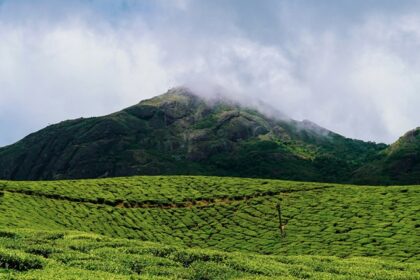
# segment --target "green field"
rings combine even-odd
[[[15,279],[161,279],[158,277],[178,279],[413,279],[420,278],[420,220],[420,186],[360,186],[283,181],[277,180],[179,176],[146,177],[42,182],[20,182],[0,181],[0,278]],[[276,203],[281,203],[284,220],[288,221],[285,238],[280,237]]]

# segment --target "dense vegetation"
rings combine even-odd
[[[392,184],[400,183],[401,184],[420,184],[420,127],[408,132],[396,142],[384,150],[379,153],[376,159],[357,170],[354,177],[357,182],[367,182],[371,184],[377,184],[381,182],[386,182]]]
[[[52,231],[20,230],[0,230],[0,279],[7,279],[122,279],[307,279],[350,279],[354,280],[377,279],[416,279],[420,272],[420,265],[399,263],[395,261],[361,257],[345,258],[318,256],[268,256],[238,252],[232,253],[202,249],[191,249],[135,240],[121,239],[112,238],[95,234],[71,231]]]
[[[112,279],[155,279],[159,276],[176,279],[303,279],[418,279],[420,255],[418,250],[419,236],[420,186],[358,186],[284,181],[264,179],[249,179],[190,176],[158,176],[105,179],[39,182],[22,182],[0,181],[0,268],[0,275],[12,279]],[[286,237],[280,237],[276,203],[281,203],[283,220],[287,220]]]
[[[0,279],[318,279],[420,279],[419,231],[420,185],[394,186],[371,186],[339,185],[330,182],[384,184],[420,184],[420,128],[411,131],[389,146],[349,139],[324,129],[308,121],[299,122],[285,118],[270,118],[258,112],[224,100],[206,101],[183,89],[174,89],[162,95],[108,116],[62,122],[30,135],[13,145],[0,149],[0,179],[56,179],[56,181],[0,181]],[[261,179],[195,176],[146,176],[83,180],[58,180],[65,178],[86,178],[109,177],[136,174],[181,174],[256,177]],[[281,236],[277,205],[281,205],[282,221],[286,224],[286,236]],[[284,178],[302,181],[281,181],[268,178]]]
[[[172,89],[167,93],[110,115],[100,117],[67,121],[48,127],[27,137],[13,145],[0,149],[0,178],[26,180],[77,178],[91,178],[136,175],[206,175],[275,178],[294,180],[349,183],[356,180],[360,183],[369,182],[377,184],[386,184],[393,182],[418,183],[418,173],[412,175],[409,168],[392,182],[383,176],[375,176],[376,180],[369,180],[368,172],[360,172],[354,177],[355,171],[376,159],[387,146],[383,144],[378,144],[349,139],[322,128],[308,121],[298,122],[272,112],[266,114],[240,106],[224,99],[216,100],[205,100],[184,89]],[[418,158],[414,158],[414,162],[419,162]],[[279,117],[267,117],[274,115]]]

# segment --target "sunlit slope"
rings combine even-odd
[[[173,245],[281,255],[301,255],[374,256],[405,261],[420,261],[418,246],[420,239],[420,223],[418,217],[420,210],[420,186],[369,187],[312,183],[304,183],[274,180],[176,176],[172,177],[140,177],[71,181],[35,182],[1,182],[0,226],[10,228],[22,227],[36,229],[77,230],[102,234],[106,236],[157,242]],[[288,220],[286,238],[279,238],[278,217],[275,204],[280,201],[283,209],[283,219]]]
[[[413,263],[401,263],[391,260],[383,260],[375,258],[357,257],[343,259],[335,257],[311,256],[268,256],[240,252],[228,253],[219,251],[203,249],[191,249],[135,240],[117,239],[94,234],[70,231],[40,231],[24,229],[15,230],[7,229],[0,229],[0,279],[40,279],[44,280],[55,279],[169,279],[329,279],[350,279],[354,280],[377,279],[417,279],[420,272],[420,265]]]

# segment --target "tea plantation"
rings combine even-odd
[[[142,177],[44,182],[20,182],[0,181],[0,279],[388,279],[420,279],[420,186],[360,186],[296,182],[275,180],[188,176],[146,176]],[[277,203],[282,206],[282,219],[287,222],[285,238],[280,236]]]

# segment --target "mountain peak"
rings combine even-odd
[[[139,105],[140,104],[152,105],[157,106],[164,103],[179,102],[186,102],[191,100],[195,100],[199,99],[198,95],[192,92],[189,88],[185,87],[175,87],[170,89],[165,93],[146,100],[140,101]]]
[[[197,96],[190,88],[183,86],[180,86],[171,88],[164,94],[162,95],[177,95],[193,97],[193,96]]]
[[[206,98],[185,87],[175,87],[163,94],[107,116],[67,121],[51,126],[32,134],[13,145],[0,149],[0,179],[44,179],[89,178],[136,175],[169,174],[187,174],[220,175],[293,179],[316,181],[342,181],[350,176],[351,172],[379,149],[375,144],[356,141],[342,137],[325,137],[335,134],[309,121],[299,122],[284,118],[277,118],[266,113],[271,111],[258,110],[243,106],[219,95],[212,98]]]

